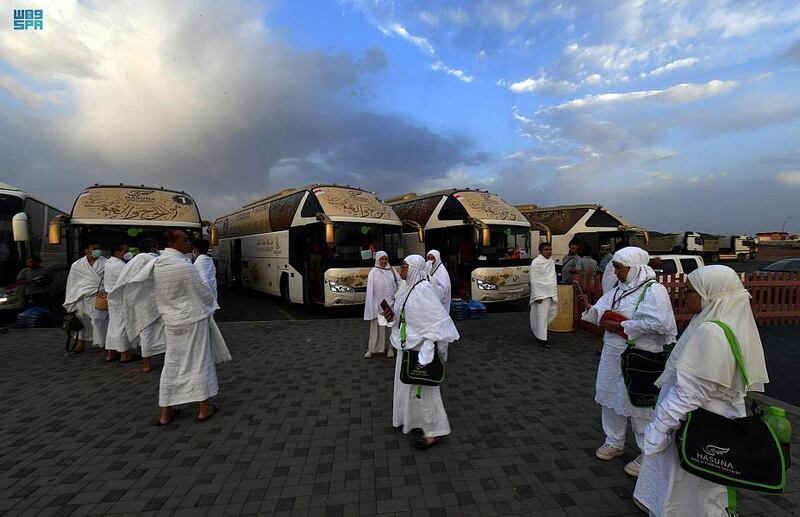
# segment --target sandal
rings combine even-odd
[[[414,447],[420,450],[426,450],[434,446],[439,440],[438,436],[433,439],[434,440],[429,442],[422,438],[414,442]]]
[[[172,423],[181,410],[177,409],[173,409],[170,417],[168,421],[164,423],[161,422],[159,418],[158,422],[158,426],[167,426]]]
[[[211,413],[210,413],[204,417],[203,418],[197,417],[197,421],[201,423],[207,421],[213,417],[219,410],[218,406],[214,405],[216,404],[211,404],[212,409]]]

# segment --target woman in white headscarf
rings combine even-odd
[[[386,349],[386,328],[389,324],[384,317],[381,302],[385,300],[392,307],[400,280],[399,274],[389,265],[388,254],[384,251],[378,251],[375,256],[375,266],[370,270],[367,280],[366,296],[364,312],[364,320],[370,321],[370,332],[367,352],[364,357],[369,358],[378,353],[383,353]],[[394,357],[393,347],[388,347],[387,357]]]
[[[427,263],[429,280],[434,288],[445,310],[449,313],[451,300],[451,281],[448,273],[441,260],[440,252],[434,249],[429,251],[427,255]]]
[[[677,328],[669,294],[663,286],[655,281],[656,273],[648,266],[649,254],[639,247],[627,247],[615,253],[611,261],[619,281],[616,287],[605,293],[593,307],[584,302],[587,309],[581,319],[603,326],[605,330],[601,355],[596,380],[596,400],[602,407],[602,424],[605,435],[605,442],[595,453],[599,459],[610,460],[623,454],[627,425],[630,418],[638,448],[643,451],[643,431],[651,416],[652,409],[633,406],[630,401],[621,371],[621,355],[629,345],[619,333],[627,334],[629,340],[635,341],[636,348],[652,352],[662,352],[664,346],[675,342]],[[625,466],[625,472],[633,476],[638,476],[641,463],[641,454]],[[613,311],[628,319],[621,322],[601,319],[606,311]]]
[[[401,383],[400,372],[402,361],[402,350],[419,350],[419,364],[426,365],[433,361],[437,349],[443,361],[447,359],[448,345],[460,338],[458,331],[442,305],[433,287],[427,279],[426,259],[419,255],[410,255],[404,261],[400,275],[406,282],[406,286],[397,294],[392,312],[386,316],[396,322],[391,331],[391,343],[398,351],[396,362],[393,401],[393,426],[402,428],[403,433],[407,434],[414,429],[422,429],[423,437],[414,444],[417,448],[426,449],[434,445],[440,437],[451,433],[449,421],[443,405],[439,386],[419,386]],[[405,321],[405,342],[401,338],[401,325]]]
[[[711,320],[723,321],[732,329],[741,350],[745,369],[750,383],[749,390],[763,392],[765,384],[769,382],[762,345],[750,305],[750,296],[736,273],[727,266],[713,265],[697,269],[688,275],[687,310],[695,315],[671,354],[664,372],[655,384],[662,389],[651,421],[644,429],[644,459],[634,495],[637,505],[654,516],[676,517],[689,515],[726,516],[727,492],[725,487],[697,477],[681,469],[674,440],[674,431],[692,410],[702,408],[729,418],[746,417],[745,396],[746,388],[723,330]]]
[[[557,315],[558,309],[557,282],[555,263],[552,258],[552,244],[543,242],[539,246],[539,254],[535,257],[530,266],[529,276],[531,288],[530,301],[530,328],[534,335],[542,344],[546,348],[550,348],[547,338],[547,325],[554,320]]]

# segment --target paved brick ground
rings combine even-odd
[[[0,514],[17,515],[300,515],[495,516],[518,515],[569,516],[639,515],[631,499],[634,482],[621,469],[635,454],[606,463],[592,456],[602,437],[598,407],[593,401],[595,344],[592,338],[578,333],[554,335],[552,351],[531,346],[525,314],[492,314],[488,320],[459,322],[463,340],[452,347],[448,384],[442,389],[454,433],[428,452],[414,451],[408,438],[391,427],[391,391],[394,361],[383,358],[363,359],[368,328],[361,320],[290,321],[221,324],[235,360],[220,368],[222,412],[207,423],[197,424],[189,406],[168,429],[156,427],[158,375],[134,376],[120,364],[106,365],[98,351],[68,358],[61,357],[62,335],[55,331],[14,331],[0,337],[2,412],[0,419]],[[793,481],[783,496],[741,495],[742,516],[800,515],[800,491]]]

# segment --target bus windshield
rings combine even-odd
[[[329,250],[329,262],[340,267],[365,266],[373,266],[374,258],[374,253],[381,250],[386,251],[389,256],[390,262],[396,263],[402,253],[402,236],[400,227],[376,224],[348,223],[334,223],[334,244]]]
[[[531,257],[530,248],[530,228],[518,226],[505,226],[493,225],[488,228],[489,234],[489,246],[480,245],[478,260],[498,261],[525,259]]]
[[[17,252],[16,245],[13,239],[12,228],[12,217],[23,210],[23,200],[16,196],[4,194],[0,194],[0,286],[8,285],[14,282],[20,262]]]

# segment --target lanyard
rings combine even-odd
[[[618,308],[621,301],[626,297],[634,293],[647,284],[652,280],[647,280],[635,288],[624,292],[623,293],[618,300],[617,295],[621,289],[618,286],[616,289],[612,301],[611,309],[614,310]]]

